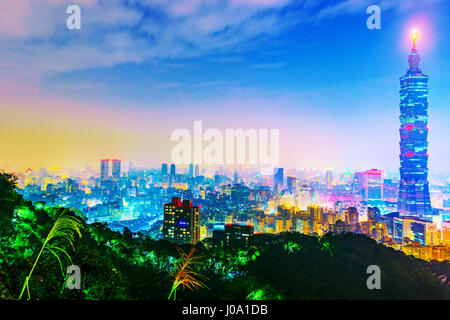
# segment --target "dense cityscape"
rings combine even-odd
[[[199,214],[199,222],[182,228],[199,235],[185,240],[191,244],[203,239],[207,245],[217,245],[217,240],[222,240],[220,230],[231,233],[232,237],[243,238],[255,233],[276,233],[297,231],[304,234],[321,236],[329,232],[352,232],[365,234],[386,245],[422,259],[443,261],[450,259],[450,184],[436,184],[432,197],[434,210],[430,214],[421,216],[401,215],[396,210],[399,182],[395,178],[385,179],[382,170],[372,169],[361,172],[339,174],[332,171],[304,170],[285,177],[282,167],[272,176],[262,176],[256,172],[218,172],[214,174],[207,174],[197,166],[191,165],[178,174],[175,165],[162,164],[161,169],[139,169],[128,166],[128,172],[122,172],[121,160],[101,160],[100,174],[88,169],[82,175],[69,177],[54,169],[35,171],[30,170],[20,175],[19,188],[24,197],[38,204],[79,209],[90,222],[106,222],[114,230],[121,230],[126,227],[133,231],[147,233],[156,239],[163,238],[164,209],[172,206],[172,200],[176,198],[174,208],[183,207],[179,199],[188,200],[192,209],[186,211],[186,215]],[[239,226],[251,226],[243,231]]]
[[[90,0],[66,8],[67,19],[64,29],[35,30],[21,20],[36,7],[26,0],[11,14],[11,31],[0,24],[0,69],[7,73],[29,63],[34,66],[0,82],[0,173],[0,300],[179,300],[167,308],[181,316],[274,315],[275,300],[448,300],[450,296],[450,172],[446,162],[448,128],[446,114],[448,72],[442,54],[447,42],[434,54],[430,50],[437,41],[438,27],[449,28],[439,9],[414,0],[415,6],[384,2],[382,7],[363,1],[340,0],[335,3],[242,0],[234,1],[118,1],[112,5]],[[185,303],[192,300],[272,300],[272,304],[205,306]],[[59,25],[62,2],[43,1],[44,12],[52,16],[47,25]],[[392,18],[386,32],[381,27],[381,12]],[[363,29],[354,28],[365,13]],[[303,35],[305,43],[290,41]],[[55,59],[46,49],[56,50]],[[398,44],[399,56],[391,49]],[[436,0],[444,9],[449,5]]]
[[[447,183],[436,183],[430,196],[428,179],[427,128],[427,85],[428,77],[421,72],[416,45],[417,34],[414,31],[408,71],[401,79],[400,176],[385,177],[383,170],[371,169],[360,172],[335,172],[331,169],[324,172],[313,170],[291,170],[285,175],[284,168],[275,168],[272,176],[263,175],[259,172],[248,169],[236,169],[234,173],[224,169],[208,172],[193,164],[178,170],[175,164],[164,163],[157,169],[133,168],[131,161],[124,167],[120,159],[101,159],[98,171],[90,168],[75,175],[59,168],[42,168],[37,171],[29,170],[19,174],[19,187],[25,199],[44,205],[78,209],[87,219],[88,223],[106,222],[112,230],[122,231],[125,227],[132,231],[145,233],[156,239],[162,238],[180,243],[196,243],[203,240],[206,246],[222,245],[232,240],[246,241],[254,234],[276,234],[284,232],[299,232],[303,234],[321,236],[329,232],[335,233],[350,232],[364,234],[379,242],[424,260],[450,261],[450,179],[444,175],[440,180]]]

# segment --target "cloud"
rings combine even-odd
[[[429,5],[433,3],[443,2],[445,0],[429,0],[431,1],[415,0],[402,1],[396,0],[381,0],[377,1],[369,0],[345,0],[341,1],[335,1],[332,5],[326,6],[321,9],[315,14],[311,16],[311,20],[318,22],[326,18],[332,18],[336,16],[347,14],[352,14],[360,12],[365,13],[366,8],[371,5],[377,5],[381,8],[382,12],[391,9],[397,9],[403,11],[407,10],[421,6]]]
[[[373,1],[365,0],[353,0],[331,1],[325,4],[310,0],[112,0],[105,1],[91,0],[79,0],[75,2],[81,6],[82,29],[68,31],[64,23],[67,17],[65,10],[74,1],[64,0],[15,0],[0,2],[0,71],[3,78],[7,79],[13,75],[36,82],[45,76],[85,69],[113,67],[125,63],[141,63],[159,59],[171,59],[197,57],[209,55],[222,56],[236,55],[261,42],[281,34],[290,28],[298,24],[361,11]],[[392,8],[404,8],[401,1],[381,0],[379,5],[385,10]],[[255,65],[254,68],[270,68],[283,66],[279,63]],[[418,0],[410,1],[418,4]]]
[[[265,63],[252,65],[252,68],[261,69],[274,69],[279,68],[285,66],[285,63],[279,62],[275,62],[277,63]]]
[[[56,0],[19,0],[0,3],[0,71],[4,74],[19,74],[26,78],[38,79],[43,76],[78,70],[102,67],[110,67],[125,63],[140,63],[156,58],[182,58],[199,56],[213,52],[215,53],[242,45],[248,40],[264,35],[277,34],[286,26],[278,10],[288,4],[291,0],[264,0],[260,1],[244,0],[221,1],[217,0],[138,0],[132,0],[128,2],[117,0],[102,1],[88,0],[77,1],[81,8],[82,29],[69,31],[64,24],[67,17],[65,10],[72,1]]]

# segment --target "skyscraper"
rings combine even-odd
[[[166,163],[162,163],[161,170],[161,175],[166,176],[168,172],[168,164]]]
[[[383,171],[376,169],[370,169],[372,170],[367,170],[363,172],[362,190],[363,194],[363,200],[383,200]]]
[[[194,168],[192,162],[189,166],[189,174],[188,172],[189,177],[193,177],[194,175]]]
[[[108,159],[103,159],[101,160],[100,161],[100,175],[101,181],[107,180],[109,175],[109,168],[110,160]]]
[[[112,159],[112,177],[114,181],[118,181],[120,179],[121,169],[121,160],[116,159]]]
[[[346,210],[345,215],[345,219],[348,224],[353,226],[358,224],[359,222],[359,214],[357,208],[353,207],[350,207]]]
[[[290,193],[293,194],[296,192],[296,177],[288,176],[287,179],[287,187]]]
[[[195,177],[198,177],[199,175],[199,166],[197,163],[195,166]]]
[[[415,31],[412,36],[413,40],[413,46],[408,60],[409,64],[409,68],[404,76],[400,78],[400,139],[400,181],[398,203],[398,209],[401,214],[406,214],[421,217],[431,213],[431,206],[428,181],[427,179],[428,171],[427,163],[428,159],[427,149],[428,145],[427,139],[428,131],[427,123],[428,119],[427,111],[428,107],[427,97],[428,95],[428,76],[423,74],[419,67],[420,57],[417,52],[416,45],[417,34]]]
[[[168,185],[170,189],[174,184],[175,182],[176,168],[175,164],[171,164],[170,167],[170,171],[168,181]]]
[[[171,203],[164,204],[164,214],[163,237],[166,240],[173,241],[183,245],[183,243],[196,244],[200,239],[200,222],[199,217],[200,207],[192,205],[192,200],[187,200],[181,201],[181,198],[177,197],[173,197]]]
[[[274,177],[273,175],[274,181],[274,185],[278,185],[280,188],[283,187],[283,183],[284,179],[283,174],[283,168],[274,168]]]
[[[325,173],[325,177],[327,189],[332,189],[333,181],[333,171],[331,169],[327,169]]]

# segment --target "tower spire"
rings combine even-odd
[[[416,50],[416,43],[417,37],[418,35],[416,30],[413,30],[412,34],[413,46],[412,50]]]
[[[421,71],[419,67],[420,60],[420,56],[418,55],[416,45],[416,41],[418,37],[418,34],[416,30],[413,30],[412,34],[413,46],[411,50],[411,53],[408,60],[409,66],[408,74],[421,74]]]

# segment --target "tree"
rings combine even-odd
[[[17,177],[12,173],[0,172],[0,234],[5,235],[9,234],[11,230],[11,222],[14,212],[15,208],[23,201],[20,195],[16,193],[17,181]]]

